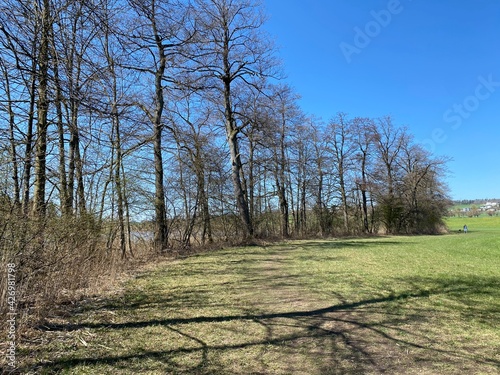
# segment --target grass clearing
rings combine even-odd
[[[222,250],[162,264],[152,271],[141,274],[126,283],[123,292],[111,297],[97,299],[75,306],[67,317],[56,317],[39,329],[39,341],[22,342],[18,352],[22,372],[77,374],[405,374],[497,374],[500,370],[500,223],[497,218],[466,219],[471,233],[436,236],[412,236],[314,241],[297,241],[269,246]],[[451,218],[448,224],[461,229],[463,219]]]

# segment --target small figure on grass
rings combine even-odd
[[[464,225],[463,227],[463,231],[466,235],[468,231],[468,229],[467,225]]]

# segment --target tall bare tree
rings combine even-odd
[[[339,113],[330,123],[328,127],[329,139],[328,143],[333,161],[333,165],[338,178],[338,189],[340,197],[344,227],[344,232],[348,234],[350,230],[349,217],[349,204],[348,200],[349,178],[349,174],[352,169],[352,165],[354,152],[354,146],[352,141],[353,133],[351,120],[343,113]]]
[[[379,164],[377,175],[378,184],[377,193],[377,199],[382,209],[382,215],[385,228],[388,233],[398,232],[398,222],[403,209],[400,199],[396,193],[396,184],[400,178],[400,171],[397,167],[400,154],[404,146],[408,141],[408,135],[405,128],[396,127],[390,117],[378,118],[374,140]]]
[[[12,72],[10,83],[15,78],[17,88],[14,99],[14,93],[11,89],[11,96],[16,104],[19,142],[24,146],[23,156],[19,159],[23,165],[19,167],[22,171],[20,183],[22,211],[27,216],[30,208],[32,188],[33,156],[34,145],[38,79],[38,61],[41,29],[42,25],[40,14],[40,9],[37,5],[31,12],[16,12],[16,9],[30,9],[30,5],[22,0],[14,0],[1,2],[2,8],[0,14],[0,25],[2,49],[0,48],[4,61],[10,61],[9,65],[16,71]]]
[[[404,205],[404,212],[400,219],[401,223],[399,227],[407,233],[435,233],[439,231],[443,224],[441,219],[445,213],[449,202],[447,196],[447,187],[439,180],[438,175],[443,175],[447,172],[445,166],[447,158],[433,158],[422,146],[412,143],[403,144],[400,157],[398,161],[398,167],[403,171],[403,176],[398,193]]]
[[[353,121],[353,142],[355,149],[355,155],[358,173],[361,175],[356,180],[356,184],[361,194],[361,204],[363,227],[363,231],[368,234],[371,231],[369,219],[368,199],[370,192],[370,178],[369,174],[370,164],[373,163],[373,148],[375,129],[375,125],[371,119],[365,118],[355,118]]]
[[[10,69],[4,59],[0,55],[0,70],[2,71],[3,81],[3,90],[5,93],[5,109],[7,113],[8,123],[8,134],[10,146],[10,158],[12,165],[12,177],[14,188],[13,204],[17,211],[21,207],[20,189],[19,166],[17,149],[16,130],[16,115],[14,109],[14,104],[11,92],[10,73]]]
[[[43,0],[41,12],[41,17],[42,21],[40,47],[38,57],[38,77],[39,81],[38,88],[38,97],[37,106],[38,110],[37,119],[37,136],[35,162],[35,176],[34,199],[33,211],[36,216],[44,217],[46,212],[46,196],[45,192],[46,182],[47,135],[49,123],[48,117],[49,105],[50,101],[49,94],[49,60],[50,56],[49,51],[52,25],[51,12],[51,5],[49,0]]]
[[[162,145],[164,130],[167,126],[164,117],[166,90],[168,84],[179,84],[179,79],[174,76],[176,71],[180,69],[181,49],[194,37],[189,16],[189,10],[182,1],[138,0],[128,0],[137,15],[132,19],[130,45],[131,51],[140,50],[140,55],[135,52],[137,65],[128,67],[144,74],[145,82],[151,82],[153,89],[153,103],[148,103],[146,97],[138,103],[149,119],[153,128],[153,143],[155,190],[154,196],[155,226],[154,243],[157,251],[165,251],[168,247],[168,231],[167,212],[165,200],[163,149]]]
[[[120,72],[119,65],[121,62],[121,53],[116,51],[117,47],[115,47],[116,41],[112,33],[112,26],[117,17],[113,13],[112,5],[106,2],[102,4],[100,21],[104,23],[102,39],[103,53],[105,57],[108,75],[104,77],[104,81],[107,85],[106,91],[108,98],[110,113],[112,127],[110,137],[112,152],[111,178],[114,182],[116,195],[117,215],[119,231],[119,245],[122,258],[127,257],[127,244],[131,255],[133,255],[130,240],[131,236],[128,215],[126,211],[127,201],[125,184],[123,147],[122,142],[122,117],[120,111],[120,107],[126,107],[122,102],[124,93],[120,90],[127,86],[120,83]]]
[[[275,66],[272,56],[273,51],[268,40],[264,35],[262,29],[264,18],[258,5],[254,1],[244,0],[197,0],[198,20],[202,31],[199,47],[199,52],[195,60],[197,64],[198,71],[204,74],[208,81],[207,85],[215,88],[222,99],[216,104],[220,105],[223,116],[227,143],[230,152],[231,174],[235,198],[240,218],[247,238],[253,236],[254,227],[250,213],[248,197],[240,147],[240,138],[242,129],[249,124],[238,116],[238,99],[237,94],[239,85],[244,85],[256,88],[263,78],[271,74]]]
[[[202,219],[202,226],[201,241],[204,245],[207,241],[213,243],[212,229],[206,173],[206,165],[210,157],[207,147],[211,139],[216,137],[211,128],[212,112],[211,108],[204,103],[203,96],[194,93],[187,89],[179,92],[175,101],[169,109],[174,117],[173,121],[175,128],[173,135],[180,152],[179,155],[181,167],[190,170],[195,177],[196,183],[196,209]],[[194,228],[195,213],[192,216],[187,213],[191,210],[186,210],[186,220],[191,216],[190,224],[187,231],[189,235],[183,236],[188,240]]]
[[[289,221],[289,197],[287,192],[288,176],[290,168],[289,158],[287,150],[289,148],[290,136],[290,132],[298,125],[304,121],[303,115],[297,104],[298,94],[294,93],[290,86],[284,85],[277,85],[271,87],[267,104],[271,113],[272,123],[268,125],[269,129],[263,133],[268,135],[264,139],[264,144],[271,142],[268,146],[272,151],[272,161],[274,180],[278,197],[281,225],[281,236],[286,237],[290,236]]]

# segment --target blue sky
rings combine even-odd
[[[302,96],[300,103],[306,113],[328,120],[340,111],[355,116],[377,117],[391,115],[396,124],[407,126],[416,139],[436,155],[446,155],[453,159],[448,164],[450,174],[446,178],[453,199],[500,198],[500,1],[496,0],[329,0],[263,0],[268,18],[266,29],[275,40],[287,77],[286,81]]]

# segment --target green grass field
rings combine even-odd
[[[466,223],[471,233],[434,236],[412,236],[289,242],[277,245],[220,250],[162,264],[151,272],[144,273],[127,282],[122,292],[113,297],[99,298],[75,307],[67,317],[55,317],[51,323],[40,328],[40,342],[24,343],[18,354],[23,371],[35,370],[40,373],[91,374],[451,374],[497,374],[500,370],[500,219],[486,218],[448,219],[448,226],[456,232]]]

